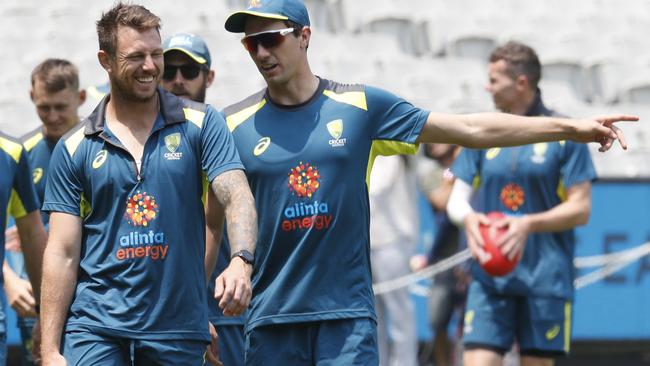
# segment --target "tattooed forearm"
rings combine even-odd
[[[226,225],[227,231],[232,253],[242,250],[247,250],[253,253],[255,249],[257,238],[257,215],[253,197],[246,178],[244,172],[240,170],[232,170],[221,174],[214,179],[211,185],[213,191],[219,203],[225,209]]]

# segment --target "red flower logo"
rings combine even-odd
[[[289,188],[299,197],[307,197],[311,198],[313,193],[317,191],[320,186],[320,182],[319,181],[321,176],[316,168],[307,163],[300,162],[300,164],[291,170],[289,174],[288,183]]]
[[[157,217],[158,210],[158,206],[154,197],[146,193],[139,191],[127,200],[127,209],[126,207],[125,217],[128,223],[134,226],[141,226],[145,227]]]
[[[513,211],[517,211],[525,201],[525,194],[523,188],[518,185],[514,183],[510,183],[504,187],[501,191],[500,196],[501,200],[505,206],[507,208]]]

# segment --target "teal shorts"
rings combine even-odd
[[[516,339],[521,354],[542,357],[550,357],[563,355],[569,353],[571,330],[571,319],[572,303],[566,299],[547,297],[529,297],[497,294],[474,280],[469,289],[463,331],[464,335],[463,342],[466,349],[474,349],[479,348],[490,349],[502,354],[508,351]]]
[[[310,365],[326,366],[344,365],[348,366],[357,365],[378,365],[379,361],[377,344],[376,323],[372,318],[355,318],[353,319],[330,320],[314,322],[266,325],[252,329],[246,336],[246,366],[279,365],[305,366]]]
[[[149,340],[133,339],[100,335],[81,331],[65,332],[63,344],[63,355],[70,366],[84,366],[88,365],[99,366],[144,366],[165,365],[192,366],[203,365],[207,345],[206,341],[190,340]]]
[[[244,331],[244,325],[218,325],[214,324],[218,335],[219,351],[219,358],[225,366],[244,366],[245,351],[244,346],[245,342]]]

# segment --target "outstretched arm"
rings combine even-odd
[[[242,170],[231,170],[216,176],[211,185],[218,203],[224,210],[226,219],[228,236],[232,254],[244,249],[254,254],[257,240],[257,216],[253,196],[251,192],[245,175]],[[216,280],[215,297],[219,301],[219,305],[225,316],[237,316],[244,312],[249,305],[252,294],[251,283],[252,265],[245,262],[240,257],[234,257],[229,265]]]
[[[428,118],[417,140],[418,142],[433,143],[452,143],[474,148],[485,148],[497,146],[511,146],[550,141],[569,140],[586,143],[595,141],[601,145],[600,151],[607,151],[617,139],[623,148],[627,148],[623,132],[613,124],[620,121],[637,121],[639,117],[624,115],[618,115],[598,117],[591,119],[572,119],[553,117],[528,117],[498,113],[481,113],[462,115],[431,113]]]

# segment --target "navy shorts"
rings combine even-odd
[[[142,366],[166,365],[191,366],[203,365],[207,342],[196,340],[145,340],[106,336],[80,331],[65,332],[63,344],[63,355],[70,366],[82,366],[86,365],[103,366],[131,366],[135,365]]]
[[[327,366],[344,365],[348,366],[357,365],[379,365],[376,322],[369,318],[356,318],[354,319],[330,320],[314,322],[266,325],[255,328],[246,334],[246,366],[279,365],[290,365],[295,366],[310,365]]]
[[[475,281],[470,285],[464,323],[464,336],[463,343],[467,349],[478,348],[487,348],[503,353],[510,349],[515,339],[517,340],[521,354],[540,355],[547,357],[569,353],[571,330],[571,317],[572,303],[565,299],[546,297],[529,297],[497,294]]]
[[[219,339],[219,347],[220,351],[219,358],[225,366],[243,366],[244,364],[245,353],[244,344],[245,344],[244,329],[244,325],[215,325]]]

